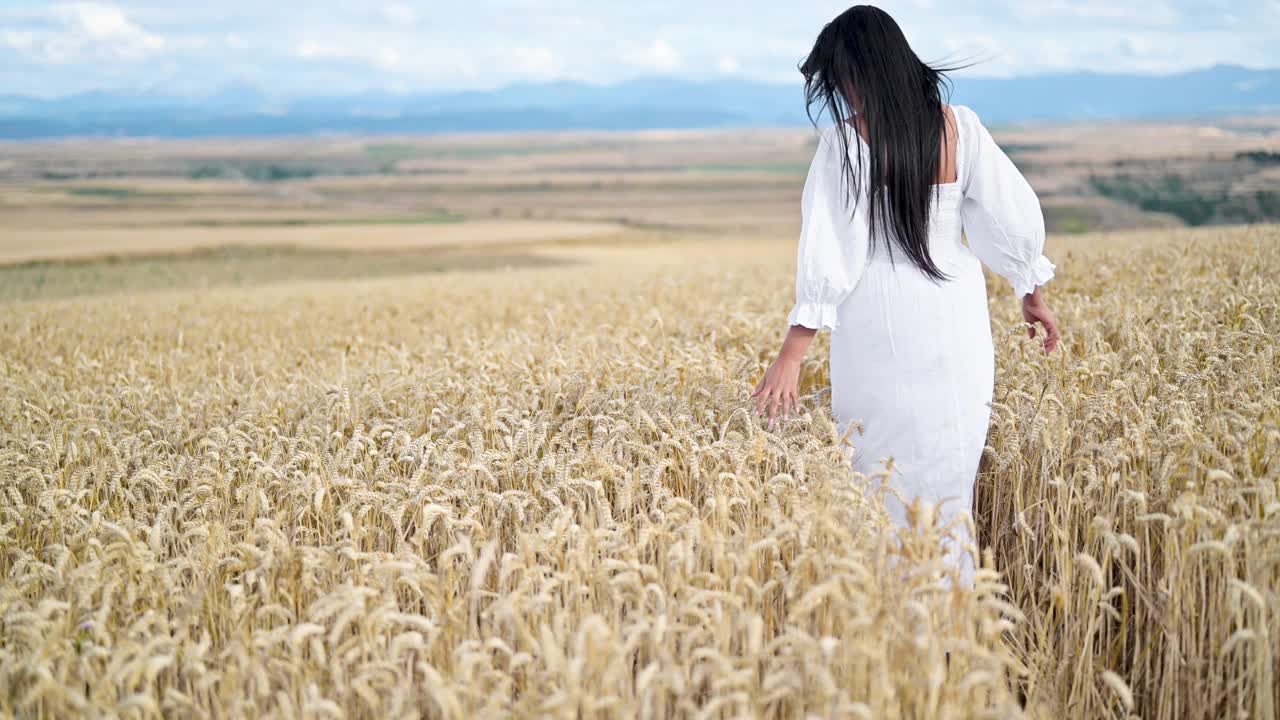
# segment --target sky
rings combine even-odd
[[[845,3],[814,0],[402,0],[387,2],[208,0],[201,4],[131,0],[108,2],[40,2],[5,0],[0,5],[0,93],[48,97],[98,90],[198,95],[246,85],[279,97],[372,90],[398,92],[493,88],[515,83],[563,80],[610,83],[640,76],[671,75],[697,79],[736,77],[776,82],[800,81],[796,67],[823,25],[848,7]],[[1004,76],[1079,70],[1161,73],[1228,63],[1257,68],[1280,67],[1280,0],[951,0],[895,0],[877,3],[897,19],[918,54],[926,61],[979,61],[969,75]]]

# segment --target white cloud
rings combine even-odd
[[[558,54],[546,47],[532,47],[530,48],[514,48],[509,51],[510,59],[510,67],[520,75],[531,78],[550,79],[559,76],[563,71],[563,64]]]
[[[646,74],[679,73],[693,77],[730,76],[794,83],[800,79],[795,69],[821,27],[843,8],[822,0],[779,3],[774,0],[649,0],[641,3],[602,3],[585,0],[470,0],[460,3],[389,0],[360,3],[314,0],[305,4],[251,0],[214,0],[208,3],[170,3],[147,0],[0,0],[0,84],[5,91],[42,95],[121,87],[185,88],[193,92],[238,81],[256,84],[265,92],[286,95],[378,88],[409,91],[493,87],[528,79],[580,79],[606,83]],[[979,61],[963,75],[1017,75],[1085,69],[1118,72],[1173,71],[1227,62],[1257,67],[1280,65],[1280,0],[1145,0],[1140,5],[1101,0],[882,0],[924,60],[948,62]]]
[[[394,70],[401,64],[402,58],[399,52],[393,47],[384,47],[377,52],[374,63],[377,66],[387,70]]]
[[[128,60],[138,60],[164,49],[165,38],[147,31],[131,21],[119,7],[105,4],[81,2],[55,6],[52,13],[64,23],[64,30],[58,39],[72,47],[97,55]]]
[[[165,50],[169,46],[164,37],[146,30],[131,20],[125,12],[117,6],[99,3],[81,2],[55,5],[30,19],[44,21],[39,25],[21,30],[6,30],[0,33],[0,45],[19,51],[28,59],[41,63],[56,64],[137,62]]]
[[[294,55],[299,58],[306,60],[329,59],[343,59],[348,57],[347,54],[338,51],[332,48],[310,40],[298,43],[294,49]]]
[[[386,71],[396,71],[404,69],[407,59],[394,47],[386,45],[366,44],[353,40],[347,43],[329,43],[309,40],[299,43],[293,53],[299,59],[311,61],[334,61],[354,63],[371,66]]]
[[[30,49],[34,44],[35,38],[32,32],[13,31],[11,30],[0,33],[0,45],[17,50],[25,50]]]
[[[626,60],[632,65],[649,70],[664,72],[669,72],[680,68],[684,62],[680,53],[663,39],[659,38],[649,45],[626,54]]]
[[[1102,22],[1123,23],[1133,26],[1155,26],[1172,25],[1184,20],[1181,11],[1168,2],[1157,0],[1147,0],[1141,3],[1117,4],[1108,0],[1039,0],[1031,3],[1016,0],[1008,5],[1014,17],[1041,22],[1076,20],[1090,22]]]
[[[353,72],[364,76],[377,78],[381,87],[398,91],[410,90],[420,86],[423,81],[440,83],[461,78],[469,80],[477,75],[476,55],[454,48],[424,45],[412,36],[381,33],[345,33],[333,31],[302,40],[294,45],[290,54],[297,60],[328,72]],[[510,65],[513,55],[507,55],[505,65]],[[378,72],[369,73],[370,68]]]
[[[393,23],[405,25],[414,23],[417,19],[417,13],[413,8],[404,3],[390,3],[382,7],[382,13],[385,18]]]

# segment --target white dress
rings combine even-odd
[[[788,324],[832,331],[830,362],[832,410],[843,431],[858,420],[864,431],[850,433],[853,469],[870,477],[893,459],[889,485],[908,502],[917,495],[935,504],[942,524],[971,509],[976,476],[989,425],[994,379],[994,354],[983,264],[1011,282],[1016,299],[1052,278],[1056,267],[1043,253],[1045,228],[1037,195],[970,108],[952,104],[957,130],[957,182],[935,185],[937,196],[929,220],[930,255],[941,270],[954,278],[935,285],[895,246],[892,266],[879,241],[871,258],[866,195],[854,205],[841,176],[840,146],[833,127],[824,127],[804,186],[795,301]],[[973,559],[961,549],[974,539],[962,528],[946,559],[957,567],[963,587],[972,587]],[[891,519],[906,526],[905,506],[892,492],[884,497]],[[850,153],[866,152],[866,144],[852,128],[847,132]],[[856,172],[858,157],[849,158]]]

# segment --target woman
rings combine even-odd
[[[1044,254],[1044,223],[1037,196],[971,109],[942,102],[943,72],[920,61],[891,17],[875,7],[855,6],[825,26],[802,66],[810,118],[829,112],[835,125],[819,129],[819,143],[804,185],[794,308],[782,350],[753,393],[757,415],[767,410],[771,424],[795,411],[801,361],[818,328],[832,330],[830,361],[832,411],[844,430],[857,420],[863,433],[852,438],[854,469],[868,476],[888,470],[885,500],[891,519],[906,526],[906,505],[915,497],[937,504],[942,525],[971,510],[975,478],[987,434],[994,379],[994,355],[983,263],[1009,281],[1020,301],[1031,338],[1041,323],[1046,353],[1057,346],[1060,331],[1040,287],[1054,276],[1055,266]],[[946,552],[964,587],[972,587],[972,557],[961,548],[972,540],[964,524]]]

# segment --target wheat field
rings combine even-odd
[[[827,343],[816,343],[804,371],[805,412],[771,431],[748,413],[747,396],[779,345],[792,290],[792,245],[741,240],[548,249],[564,262],[551,266],[201,290],[178,290],[0,304],[0,715],[22,717],[781,717],[930,718],[1005,717],[1277,718],[1280,696],[1280,227],[1051,237],[1049,252],[1060,268],[1048,294],[1065,328],[1060,351],[1046,356],[1026,334],[1004,281],[988,278],[998,359],[994,413],[974,510],[981,566],[974,592],[940,589],[940,536],[931,507],[916,507],[914,529],[894,532],[849,466],[827,407]]]

